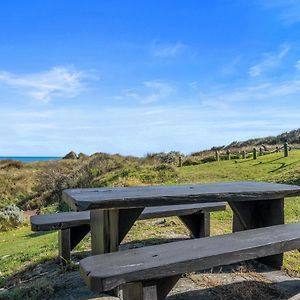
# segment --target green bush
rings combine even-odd
[[[181,153],[177,151],[171,151],[167,153],[163,152],[155,153],[148,153],[146,157],[148,159],[154,159],[163,164],[170,163],[168,164],[173,164],[178,162],[180,155],[181,157],[185,156]]]
[[[216,161],[215,157],[213,156],[209,156],[207,157],[206,157],[202,159],[201,158],[202,163],[207,163]]]
[[[202,163],[202,161],[198,159],[193,157],[188,157],[190,158],[185,159],[182,164],[183,166],[187,166],[198,165]]]
[[[24,220],[23,211],[18,208],[18,207],[14,205],[10,205],[0,210],[0,231],[6,231],[17,227],[24,223]]]

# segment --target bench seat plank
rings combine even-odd
[[[300,248],[300,223],[293,223],[295,224],[280,225],[249,230],[220,236],[175,242],[112,253],[88,257],[80,261],[80,269],[82,277],[91,290],[98,291],[105,291],[110,290],[122,284],[137,281],[144,281],[197,271],[217,266],[224,265],[281,253]]]
[[[75,227],[82,225],[90,224],[90,211],[83,211],[81,212],[62,212],[50,214],[41,215],[37,215],[31,216],[30,220],[31,224],[31,229],[34,231],[46,231],[64,229]]]
[[[83,211],[79,212],[62,212],[53,214],[41,215],[36,215],[31,217],[31,227],[33,231],[44,231],[64,229],[80,226],[81,225],[90,224],[90,211]],[[153,207],[146,207],[138,219],[140,220],[155,218],[188,215],[193,214],[199,212],[204,212],[221,211],[226,209],[226,205],[223,201],[218,203],[202,203],[187,205],[177,205]]]

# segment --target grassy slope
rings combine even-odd
[[[282,153],[259,157],[256,161],[252,160],[226,161],[216,162],[194,166],[189,166],[175,169],[178,175],[167,179],[168,183],[197,183],[242,180],[251,180],[281,182],[300,184],[300,151],[291,151],[289,158],[282,158]],[[0,284],[4,282],[5,277],[9,276],[29,266],[47,259],[52,259],[57,254],[57,238],[56,233],[44,234],[32,234],[29,227],[26,227],[6,233],[0,233]],[[151,223],[142,221],[135,226],[127,238],[127,241],[132,240],[146,239],[152,237],[163,237],[172,236],[172,232],[181,233],[186,234],[186,230],[177,219],[170,219],[168,222],[160,226],[151,226]],[[212,230],[213,234],[217,234],[230,232],[231,224],[231,213],[229,209],[227,212],[213,213],[212,226]],[[294,222],[300,220],[300,199],[294,198],[286,201],[286,222]],[[294,251],[285,255],[285,269],[291,273],[296,274],[300,274],[299,254]],[[118,182],[127,180],[128,172],[125,172],[122,180],[120,173],[117,177]],[[130,176],[129,180],[140,184],[140,179],[135,181],[133,177],[140,177],[138,173]],[[81,250],[87,247],[90,243],[84,243],[80,246]],[[115,184],[110,181],[110,184]]]

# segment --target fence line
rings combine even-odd
[[[230,150],[229,149],[222,153],[221,151],[215,151],[215,156],[208,156],[202,159],[212,158],[211,159],[216,161],[220,161],[222,158],[226,160],[237,159],[244,159],[251,158],[255,160],[260,156],[262,156],[275,153],[283,152],[283,157],[288,157],[291,150],[300,150],[300,147],[292,146],[290,146],[286,141],[281,147],[277,146],[276,147],[276,148],[272,150],[268,150],[266,146],[262,145],[260,148],[254,147],[251,152],[247,152],[244,150],[235,153]],[[184,163],[183,157],[179,156],[179,159],[178,166],[181,167],[185,164]]]
[[[275,150],[270,151],[268,149],[267,151],[265,146],[258,149],[255,146],[251,152],[247,152],[244,150],[240,152],[234,154],[240,156],[237,158],[241,159],[239,158],[245,159],[250,156],[251,157],[255,160],[257,159],[258,155],[261,156],[270,154],[274,153],[278,153],[282,151],[283,151],[284,157],[288,157],[289,156],[289,152],[293,149],[300,149],[299,147],[292,147],[287,144],[289,143],[284,143],[284,145],[280,147],[276,146]],[[215,158],[216,156],[216,161],[219,161],[222,156],[229,160],[231,159],[232,154],[230,150],[226,150],[226,154],[223,154],[218,151],[216,151]]]

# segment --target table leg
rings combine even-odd
[[[92,255],[100,254],[117,251],[120,244],[143,210],[143,208],[135,208],[133,209],[112,209],[108,210],[96,209],[90,211],[91,240],[92,248]]]
[[[120,287],[118,295],[120,299],[125,300],[164,300],[168,294],[182,276],[178,275],[163,278],[149,281],[145,281],[128,283],[124,284]]]
[[[272,200],[250,201],[233,202],[232,200],[229,204],[234,212],[233,223],[233,232],[263,227],[271,226],[275,225],[284,224],[284,203],[283,199],[276,199]],[[259,259],[259,261],[276,269],[280,269],[282,266],[283,258],[283,254],[269,256]]]
[[[142,212],[144,208],[122,209],[112,209],[108,210],[96,209],[90,211],[91,242],[92,255],[95,255],[117,251],[118,251],[119,245]],[[110,294],[117,296],[117,289],[110,291]]]
[[[199,212],[201,213],[190,214],[192,215],[181,216],[179,217],[181,220],[190,231],[193,237],[196,238],[206,237],[210,236],[210,213],[208,212]]]

